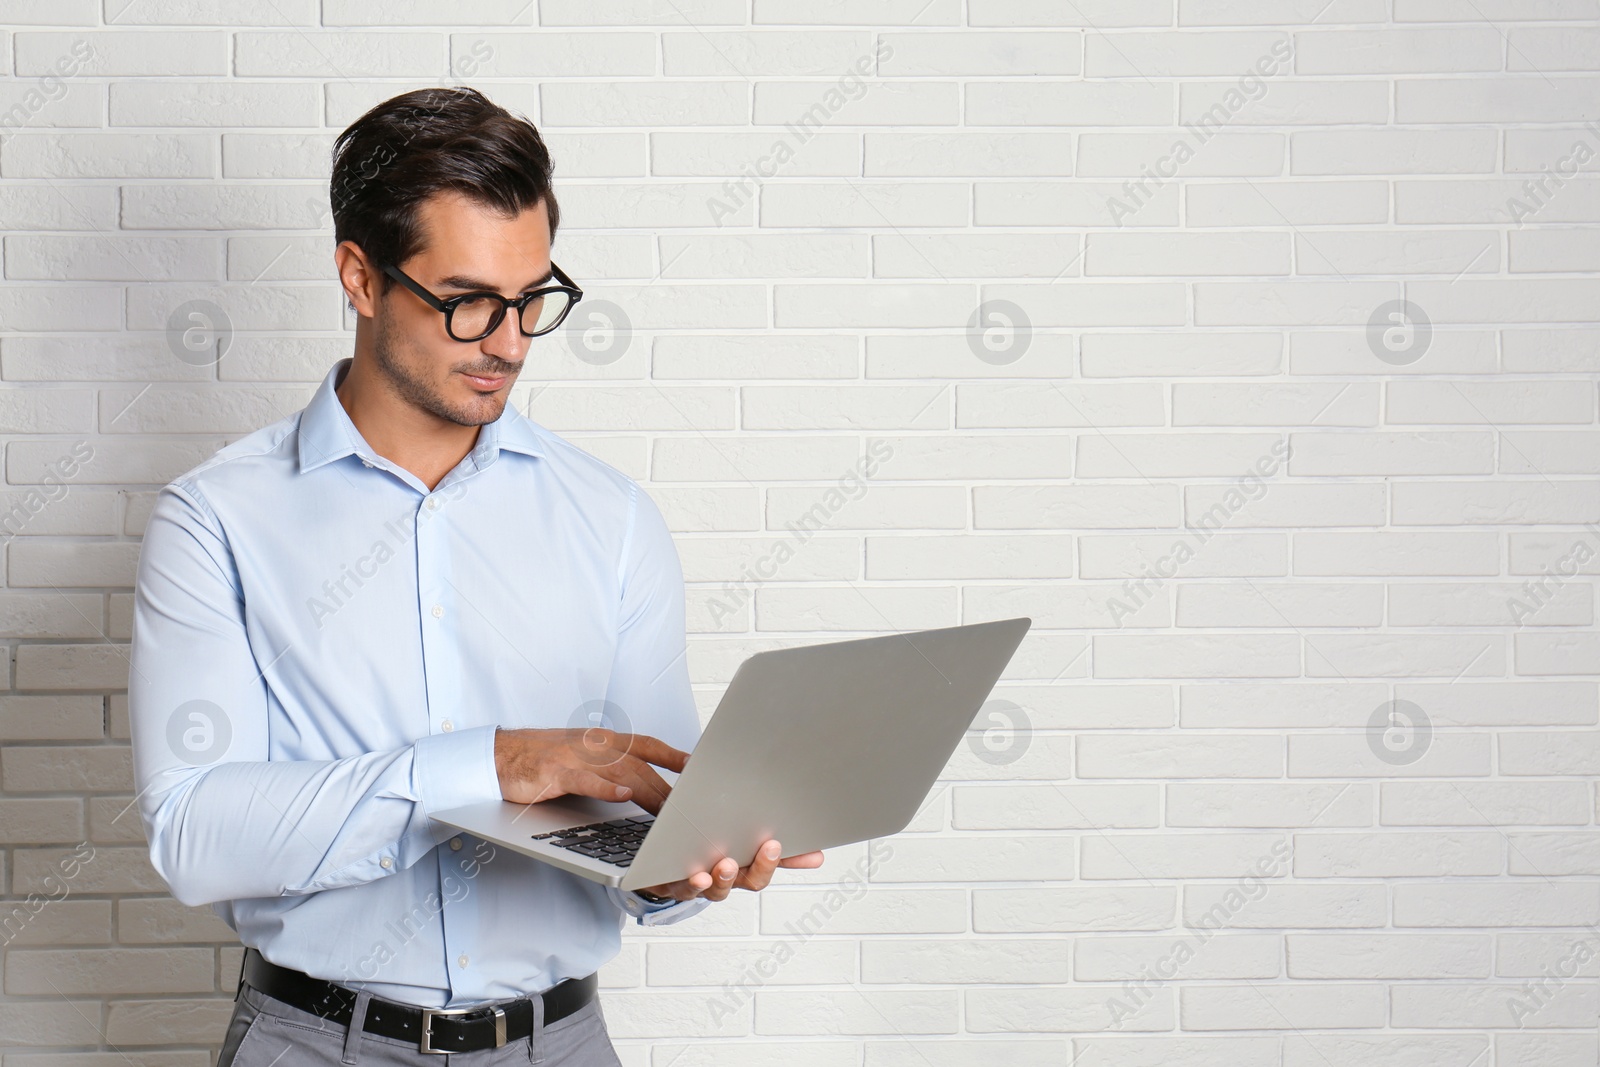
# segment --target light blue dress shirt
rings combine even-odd
[[[495,726],[554,728],[602,723],[692,750],[700,733],[685,660],[684,592],[679,558],[659,509],[632,479],[508,407],[497,422],[481,426],[474,449],[430,491],[414,475],[372,452],[333,392],[350,360],[332,369],[304,410],[232,444],[160,491],[150,516],[138,572],[130,679],[130,714],[138,800],[154,867],[184,905],[206,904],[271,961],[389,999],[430,1007],[455,1007],[531,994],[598,968],[618,952],[626,912],[651,925],[686,919],[711,903],[703,898],[655,906],[434,822],[429,812],[501,798],[493,755]]]

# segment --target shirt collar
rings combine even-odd
[[[376,466],[382,462],[354,426],[335,391],[353,359],[348,357],[337,362],[330,370],[301,414],[298,432],[298,460],[302,473],[352,454]],[[534,425],[509,401],[499,419],[481,426],[471,456],[479,470],[493,462],[502,449],[539,457],[544,457],[544,446]]]

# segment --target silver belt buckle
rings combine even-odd
[[[436,1016],[447,1016],[473,1014],[485,1010],[481,1008],[433,1009],[424,1007],[421,1011],[421,1032],[418,1050],[423,1053],[446,1054],[454,1050],[435,1049],[431,1045],[431,1021]],[[493,1010],[495,1025],[495,1048],[506,1045],[506,1017],[503,1009],[496,1006]]]

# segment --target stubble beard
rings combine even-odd
[[[500,396],[484,396],[483,401],[489,410],[485,411],[480,405],[452,407],[443,396],[400,355],[401,350],[415,351],[398,332],[392,329],[392,318],[387,315],[378,316],[374,340],[375,366],[383,378],[402,400],[439,418],[463,426],[477,426],[496,421],[505,409],[505,399]]]

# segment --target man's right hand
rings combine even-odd
[[[657,815],[671,788],[651,764],[682,773],[689,755],[650,735],[621,733],[603,727],[573,728],[496,730],[495,739],[495,764],[503,799],[518,803],[535,803],[568,794],[585,795],[612,802],[630,800]]]

